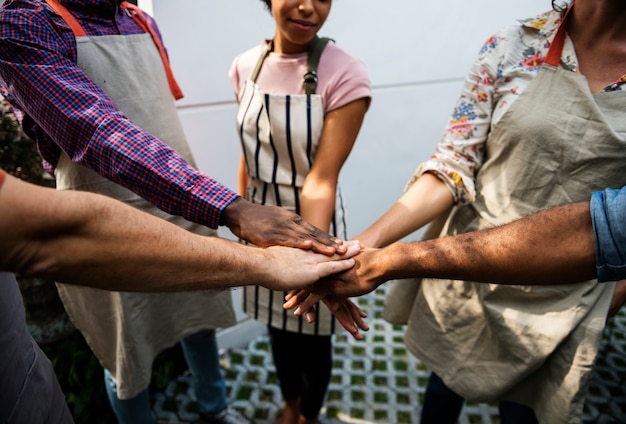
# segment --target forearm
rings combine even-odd
[[[240,160],[238,168],[238,192],[240,196],[245,197],[250,178],[247,172],[245,161],[243,154],[242,153]]]
[[[139,219],[124,217],[103,208],[101,219],[108,223],[100,228],[90,224],[77,229],[76,235],[69,234],[46,242],[41,248],[32,269],[28,270],[35,274],[43,274],[57,281],[87,285],[109,290],[152,292],[220,288],[250,284],[251,280],[261,284],[268,279],[262,275],[263,257],[261,249],[252,248],[248,251],[239,251],[243,247],[231,241],[194,235],[151,216],[143,216]],[[116,230],[126,221],[126,231]]]
[[[247,284],[251,281],[267,282],[268,276],[262,274],[267,254],[261,249],[247,248],[231,241],[195,235],[163,220],[136,210],[124,204],[105,197],[78,192],[61,192],[34,186],[9,177],[0,191],[0,203],[5,206],[0,222],[3,237],[0,243],[0,269],[7,270],[27,275],[36,275],[63,282],[84,284],[105,289],[132,291],[173,291]]]
[[[397,241],[427,224],[451,208],[453,204],[453,197],[443,182],[433,175],[427,173],[418,179],[390,209],[367,229],[355,237],[367,247],[381,247]]]
[[[307,186],[306,181],[303,188],[301,198],[301,216],[308,222],[326,232],[330,231],[330,224],[334,213],[336,194],[336,185],[331,183],[315,185],[314,189],[311,184]]]
[[[7,88],[11,103],[25,113],[24,128],[37,143],[44,159],[56,167],[60,151],[65,152],[71,160],[132,191],[170,214],[183,216],[190,221],[217,228],[222,210],[236,198],[236,194],[215,180],[199,172],[173,149],[157,138],[135,125],[120,112],[114,102],[72,61],[68,59],[60,41],[51,45],[36,46],[28,37],[28,41],[0,40],[0,51],[7,54],[0,59],[0,82]],[[25,62],[25,57],[31,58],[33,62]]]
[[[497,228],[415,243],[398,243],[381,252],[389,262],[383,276],[385,280],[397,278],[419,277],[448,278],[486,282],[516,284],[563,284],[587,280],[595,277],[595,248],[588,203],[583,202],[553,208]]]

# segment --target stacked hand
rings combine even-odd
[[[236,236],[257,246],[264,247],[278,245],[303,249],[309,249],[327,255],[346,253],[347,246],[338,239],[330,236],[323,231],[309,223],[298,215],[281,207],[254,204],[242,198],[238,198],[229,205],[223,212],[222,221]]]
[[[352,258],[360,249],[357,242],[345,242],[330,236],[307,222],[298,215],[279,207],[255,205],[240,197],[226,208],[223,215],[223,222],[234,234],[251,243],[263,247],[278,245],[310,250],[329,256],[328,261],[320,259],[315,255],[304,256],[305,263],[314,266],[315,272],[321,279],[311,286],[291,292],[286,298],[285,309],[296,308],[295,315],[304,315],[307,322],[312,322],[316,319],[314,307],[319,301],[324,302],[343,327],[357,339],[363,338],[359,330],[367,331],[369,328],[363,320],[367,315],[348,298],[361,295],[374,290],[382,281],[376,282],[367,275],[372,273],[369,261],[373,249],[361,251],[355,259],[356,265],[347,270],[352,263]],[[331,270],[343,272],[324,278]],[[282,285],[281,276],[277,277],[276,286]],[[310,266],[302,271],[309,272]],[[290,252],[291,257],[298,254]]]
[[[297,317],[303,315],[308,322],[313,322],[315,318],[314,306],[320,301],[324,302],[343,327],[357,339],[362,339],[363,337],[359,330],[367,331],[369,328],[363,320],[367,315],[348,298],[358,296],[371,292],[383,282],[375,276],[376,253],[381,251],[376,249],[363,249],[355,258],[356,265],[347,270],[324,278],[308,287],[290,292],[286,297],[284,309],[295,309],[294,313]]]

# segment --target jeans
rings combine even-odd
[[[456,424],[464,403],[464,399],[446,386],[442,379],[434,373],[431,373],[425,394],[420,424]],[[498,407],[502,424],[531,424],[538,423],[536,416],[531,408],[514,402],[506,401],[501,401]]]
[[[603,191],[593,192],[590,207],[595,238],[596,252],[596,265],[599,282],[623,280],[626,276],[626,229],[623,224],[626,220],[626,186],[620,190],[607,189]]]
[[[194,377],[194,389],[198,403],[199,411],[202,415],[215,415],[226,409],[227,403],[225,381],[219,363],[219,357],[216,338],[214,330],[204,330],[189,336],[180,342],[188,365]],[[109,371],[105,369],[105,385],[112,408],[120,424],[154,424],[155,421],[151,411],[150,396],[147,388],[136,396],[130,399],[122,400],[117,397],[116,386]]]

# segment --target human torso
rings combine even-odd
[[[432,282],[425,280],[414,307],[415,312],[409,324],[408,342],[414,352],[436,370],[453,389],[466,397],[487,399],[514,398],[532,406],[542,422],[578,422],[582,408],[581,390],[584,395],[586,377],[591,370],[602,331],[613,286],[599,285],[594,281],[579,285],[542,287],[491,285],[459,281]],[[572,201],[588,201],[592,191],[616,184],[626,184],[626,178],[621,170],[626,160],[626,123],[622,111],[626,109],[626,92],[611,90],[592,94],[584,77],[561,65],[544,64],[531,81],[490,127],[475,178],[476,194],[474,202],[455,209],[444,234],[452,234],[499,225],[548,207]],[[556,396],[562,399],[562,406],[554,407],[545,400]],[[425,331],[433,322],[438,322],[441,331]]]
[[[194,331],[210,328],[227,327],[235,323],[230,291],[210,291],[157,294],[114,292],[58,283],[59,294],[72,321],[79,328],[102,363],[114,376],[120,398],[125,399],[146,388],[150,380],[152,362],[157,353]],[[120,111],[134,123],[166,143],[193,165],[193,158],[183,132],[165,73],[162,59],[149,33],[125,35],[76,36],[77,63],[84,73],[114,100]],[[55,173],[58,189],[82,190],[100,193],[119,199],[134,207],[159,217],[197,234],[216,235],[213,230],[166,213],[134,193],[61,154]],[[116,147],[120,150],[126,149],[125,138],[120,138]],[[164,315],[172,318],[164,321]],[[162,166],[154,162],[153,167]]]
[[[458,204],[472,203],[476,194],[474,178],[486,157],[487,141],[490,133],[537,75],[546,56],[550,45],[549,41],[554,35],[560,21],[560,15],[555,12],[548,12],[537,17],[521,20],[521,24],[507,28],[490,38],[482,48],[473,66],[442,138],[432,159],[420,165],[415,178],[425,172],[435,172],[453,188],[453,194]],[[571,40],[566,38],[561,59],[563,68],[575,73],[579,73],[579,65],[575,50]],[[626,83],[626,77],[618,79],[604,88],[603,92],[620,91]]]
[[[251,202],[284,207],[300,214],[300,192],[305,179],[314,161],[322,132],[326,113],[362,96],[369,96],[369,84],[366,92],[362,87],[367,76],[358,63],[330,42],[322,52],[317,73],[319,77],[316,94],[304,95],[303,76],[307,70],[308,52],[292,55],[270,53],[264,58],[260,72],[253,82],[250,78],[257,61],[263,54],[263,45],[242,54],[235,60],[231,73],[231,79],[238,95],[239,105],[237,124],[248,174],[250,178],[246,196]],[[322,335],[334,333],[335,321],[324,305],[319,305],[318,322],[312,326],[282,310],[283,293],[274,293],[258,287],[248,287],[244,295],[244,307],[249,315],[275,327],[297,332]],[[344,206],[339,187],[337,189],[334,214],[330,224],[330,233],[346,239]],[[355,77],[352,84],[341,84],[351,76]],[[350,65],[358,71],[350,75]],[[350,88],[341,91],[342,86]]]

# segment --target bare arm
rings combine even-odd
[[[357,264],[354,269],[346,272],[347,280],[360,280],[361,289],[370,291],[382,283],[391,279],[415,277],[448,278],[507,284],[565,284],[588,280],[596,277],[595,260],[595,244],[588,202],[581,202],[552,208],[499,227],[426,241],[410,243],[396,243],[379,250],[372,249],[365,251],[357,257]],[[343,291],[341,282],[332,283],[328,281],[320,284],[333,286],[332,292],[352,296],[358,293],[347,294]]]
[[[436,278],[447,278],[503,284],[539,285],[572,283],[589,280],[596,276],[595,261],[595,245],[588,201],[552,208],[529,216],[500,227],[436,239],[410,243],[395,243],[381,249],[366,249],[356,257],[356,266],[340,275],[326,278],[315,285],[313,291],[317,295],[308,297],[308,289],[289,299],[285,306],[289,309],[300,305],[300,311],[306,311],[311,303],[328,294],[335,295],[339,298],[357,296],[369,293],[388,280],[413,277]]]
[[[369,98],[360,98],[326,114],[319,146],[312,166],[304,181],[301,198],[301,214],[304,219],[324,231],[329,232],[332,217],[335,211],[336,192],[340,172],[353,147],[359,132],[369,104]],[[335,307],[333,313],[342,326],[357,339],[362,339],[359,329],[368,330],[367,326],[363,320],[365,313],[347,298],[341,304]],[[313,307],[305,316],[308,322],[312,322],[315,318],[315,313]]]
[[[243,197],[245,197],[248,184],[249,184],[249,176],[247,172],[243,153],[240,157],[238,168],[238,184],[239,194]]]
[[[244,246],[234,242],[213,237],[205,237],[193,234],[165,221],[106,197],[82,192],[66,191],[61,192],[29,184],[8,176],[0,191],[0,269],[30,275],[37,275],[69,283],[86,284],[105,289],[131,291],[172,291],[226,287],[250,284],[252,280],[275,290],[287,290],[308,285],[324,275],[352,266],[353,259],[334,262],[339,256],[331,257],[284,247],[274,247],[266,249]],[[359,251],[357,246],[349,248],[351,256]]]
[[[340,171],[352,149],[361,127],[369,102],[369,98],[361,98],[328,113],[325,118],[319,147],[311,169],[304,182],[302,190],[301,205],[302,215],[307,221],[325,231],[329,231],[331,219],[335,209],[336,190]]]
[[[398,240],[419,229],[447,211],[453,206],[453,196],[444,183],[433,174],[425,173],[407,190],[389,210],[365,230],[354,238],[360,241],[367,247],[383,247]]]

